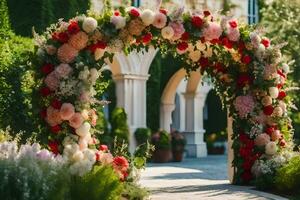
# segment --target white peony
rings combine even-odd
[[[189,54],[189,58],[194,62],[196,62],[200,59],[201,55],[201,51],[197,50],[193,51],[192,50]]]
[[[88,17],[84,19],[82,26],[83,30],[88,33],[92,32],[96,30],[97,26],[98,25],[96,20],[95,19],[91,17]]]
[[[83,155],[82,151],[79,150],[77,151],[73,154],[72,159],[76,162],[80,161],[84,159],[84,153]]]
[[[284,72],[284,73],[288,74],[290,71],[289,65],[285,63],[282,65],[282,68]]]
[[[100,48],[97,48],[94,54],[94,57],[96,61],[97,61],[103,57],[105,52],[105,50]]]
[[[121,16],[117,16],[113,15],[111,18],[110,22],[115,25],[116,29],[121,29],[125,27],[126,25],[126,18],[125,18]]]
[[[97,69],[96,68],[92,68],[91,70],[90,68],[90,74],[91,82],[94,83],[95,83],[100,76],[100,75]]]
[[[279,93],[279,91],[277,87],[269,87],[269,93],[272,98],[276,99],[278,97]]]
[[[276,154],[277,150],[277,146],[275,142],[270,142],[266,144],[265,149],[265,153],[268,155],[272,155]]]
[[[146,9],[142,12],[141,16],[140,16],[144,24],[147,26],[151,25],[154,21],[155,19],[155,14],[152,10],[148,9]]]
[[[91,126],[88,122],[84,122],[80,127],[75,130],[76,134],[80,136],[80,137],[84,137],[89,134],[90,128],[91,130]]]
[[[174,35],[174,31],[172,27],[168,26],[166,27],[165,27],[161,30],[161,34],[164,39],[171,39]]]

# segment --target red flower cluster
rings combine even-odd
[[[51,131],[56,134],[60,132],[62,129],[60,125],[56,125],[51,127]]]
[[[233,43],[226,37],[225,36],[222,40],[222,45],[229,49],[233,48]]]
[[[231,28],[237,28],[238,24],[236,20],[232,20],[228,22],[230,23],[229,24]]]
[[[129,11],[129,14],[134,17],[139,17],[140,15],[139,11],[137,9],[133,8]]]
[[[107,145],[100,145],[99,150],[102,151],[108,151],[108,149]]]
[[[272,115],[274,109],[272,105],[270,105],[263,108],[263,110],[264,114],[268,116]]]
[[[149,43],[150,41],[151,43],[152,38],[152,34],[150,33],[145,34],[142,38],[143,44],[145,45]]]
[[[41,68],[42,73],[46,75],[53,71],[54,69],[54,65],[47,63],[48,64],[44,64]]]
[[[267,49],[270,45],[270,40],[265,38],[261,40],[261,44],[263,44]]]
[[[203,21],[201,17],[199,16],[192,16],[191,21],[192,25],[197,28],[201,28],[203,24]]]
[[[103,41],[99,41],[95,44],[93,44],[87,47],[87,49],[93,53],[96,53],[94,52],[98,49],[96,48],[105,49],[107,47],[107,43]]]
[[[113,162],[113,166],[116,171],[122,174],[122,176],[121,180],[124,181],[128,175],[128,170],[129,164],[126,158],[122,156],[118,156],[114,158]]]
[[[62,105],[62,102],[57,99],[53,99],[51,103],[51,106],[56,109],[60,109]]]
[[[205,67],[209,66],[209,59],[204,57],[201,57],[199,61],[199,63],[202,68],[207,68]]]
[[[210,15],[211,13],[210,12],[206,10],[206,11],[203,12],[204,16],[206,17]]]
[[[181,51],[185,51],[188,47],[188,43],[184,42],[181,42],[177,44],[177,49]]]
[[[71,34],[75,34],[79,32],[80,30],[80,28],[77,21],[71,21],[68,27],[68,33]]]
[[[52,92],[51,91],[48,87],[44,87],[40,89],[40,92],[41,96],[45,97],[49,96]]]
[[[281,100],[282,100],[287,96],[285,91],[280,91],[278,95],[278,99]]]
[[[253,80],[248,74],[243,74],[239,75],[239,76],[237,80],[237,85],[240,87],[244,87],[244,86],[252,84]]]
[[[190,34],[188,32],[184,32],[181,36],[181,40],[185,41],[189,40]]]
[[[161,13],[167,15],[167,11],[168,12],[166,9],[162,9],[162,8],[158,11]]]
[[[56,155],[60,154],[59,153],[59,142],[56,140],[51,140],[48,142],[48,146],[50,149],[50,151]]]
[[[249,64],[251,61],[252,60],[250,56],[248,55],[244,55],[242,58],[242,62],[245,64]]]
[[[52,39],[59,42],[64,43],[68,42],[69,38],[69,35],[65,32],[59,32],[61,33],[54,32],[52,35]]]

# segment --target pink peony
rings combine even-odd
[[[75,128],[75,129],[79,128],[82,124],[84,120],[80,113],[75,113],[69,121],[71,127]]]
[[[69,64],[65,64],[63,63],[59,65],[58,65],[55,70],[56,74],[60,77],[63,78],[67,78],[70,73],[72,72],[72,69]]]
[[[165,15],[161,13],[156,13],[155,16],[153,24],[154,27],[161,29],[165,27],[167,22],[167,18],[166,15]]]
[[[264,133],[263,133],[259,135],[255,138],[254,143],[255,141],[255,145],[259,146],[263,146],[269,143],[270,141],[270,136],[268,134]]]
[[[182,34],[186,31],[185,30],[184,27],[182,23],[174,22],[170,22],[169,24],[170,28],[171,26],[174,32],[173,38],[171,39],[175,40],[180,39]]]
[[[255,103],[253,97],[254,96],[248,95],[244,96],[239,96],[235,99],[234,104],[235,109],[237,110],[240,117],[240,118],[244,118],[254,109]]]
[[[66,43],[67,44],[62,45],[58,50],[57,55],[59,60],[63,63],[69,63],[73,61],[78,54],[78,51],[70,45]]]
[[[99,161],[104,165],[111,164],[113,161],[113,157],[111,153],[106,153],[100,152],[99,151],[100,155]]]
[[[205,40],[210,41],[215,39],[219,39],[220,35],[221,37],[222,31],[221,27],[218,23],[214,22],[209,22],[208,28],[207,26],[203,31],[203,35],[205,39]]]
[[[51,106],[47,108],[47,115],[46,120],[50,126],[55,126],[62,123],[62,120],[60,116],[60,111],[57,109],[55,109]]]
[[[81,50],[85,48],[87,45],[88,40],[88,36],[85,32],[81,31],[71,36],[71,38],[69,40],[69,44],[74,48],[77,50]]]
[[[59,79],[54,71],[49,74],[47,76],[44,81],[48,88],[52,91],[54,91],[58,88],[59,84]]]
[[[235,42],[239,40],[240,36],[240,34],[239,29],[235,28],[233,28],[229,27],[227,30],[227,36],[229,40]]]
[[[74,106],[70,103],[65,103],[63,104],[62,105],[60,111],[60,115],[63,120],[70,120],[73,116],[75,114],[75,110]]]

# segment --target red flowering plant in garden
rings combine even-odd
[[[200,68],[200,73],[211,77],[214,86],[233,119],[233,140],[234,160],[232,164],[235,170],[234,183],[247,183],[253,179],[252,167],[258,160],[271,158],[286,149],[291,148],[293,144],[291,140],[292,129],[291,122],[287,114],[290,103],[286,93],[288,87],[287,76],[290,67],[281,60],[280,46],[274,45],[251,25],[239,24],[237,20],[226,17],[213,17],[209,11],[205,11],[201,14],[183,13],[182,8],[171,13],[164,9],[153,11],[148,9],[142,10],[132,7],[127,9],[121,8],[116,11],[107,10],[100,16],[78,16],[67,22],[61,21],[48,29],[44,36],[36,38],[40,49],[36,52],[40,62],[37,72],[40,78],[40,116],[44,121],[45,133],[48,137],[49,147],[53,152],[73,157],[75,163],[87,159],[84,153],[87,149],[92,149],[100,145],[93,136],[97,114],[94,109],[98,102],[95,98],[94,85],[100,74],[99,70],[105,62],[112,61],[114,53],[129,53],[133,51],[142,51],[152,48],[159,48],[162,53],[171,53],[184,61],[187,73]],[[113,165],[122,175],[126,177],[126,161],[122,158],[113,158]],[[98,161],[101,156],[98,150],[92,150]],[[110,156],[105,155],[103,161],[111,160]]]

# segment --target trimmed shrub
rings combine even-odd
[[[117,107],[113,110],[111,118],[111,134],[113,138],[117,137],[117,141],[120,142],[124,142],[128,143],[129,137],[129,128],[127,122],[127,115],[124,109],[125,108],[121,108]]]
[[[147,128],[139,128],[137,129],[136,129],[135,133],[135,137],[138,144],[142,144],[147,143],[147,140],[148,142],[151,136],[151,130]]]

